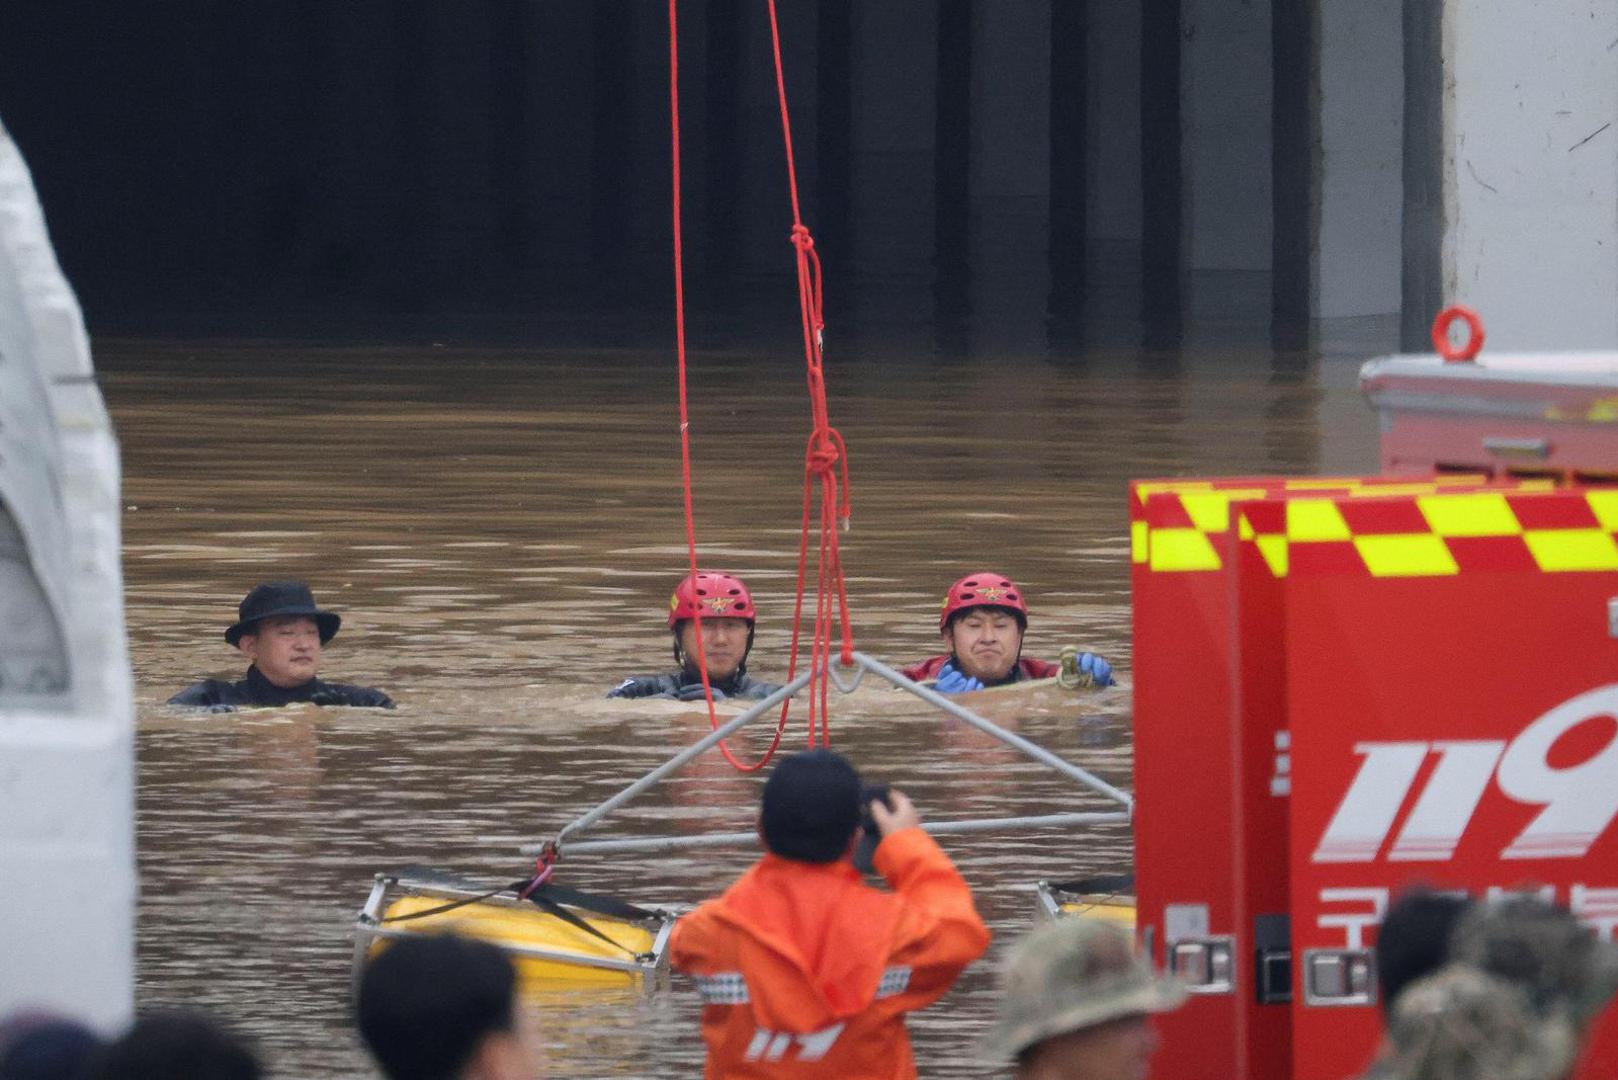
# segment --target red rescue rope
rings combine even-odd
[[[793,224],[790,238],[796,253],[799,298],[811,405],[812,427],[805,454],[804,495],[792,645],[787,681],[796,676],[804,601],[811,514],[816,477],[822,494],[817,570],[817,600],[811,643],[811,680],[809,688],[808,745],[830,745],[827,706],[833,617],[841,630],[841,662],[851,664],[853,646],[838,541],[838,523],[849,518],[847,455],[841,435],[829,424],[822,365],[823,329],[821,268],[812,237],[801,218],[775,2],[768,0],[774,63],[784,139]],[[690,456],[682,245],[677,0],[669,0],[673,244],[682,475],[689,572],[694,587],[697,568]],[[771,744],[758,761],[749,765],[738,761],[722,741],[719,746],[727,761],[741,771],[755,771],[766,765],[780,745],[791,706],[785,703]],[[703,648],[700,611],[696,617],[698,663],[712,728],[718,726]]]
[[[775,0],[767,2],[793,224],[790,236],[795,255],[812,424],[805,454],[804,494],[792,649],[788,680],[796,674],[805,585],[813,490],[817,477],[820,485],[821,506],[816,610],[811,652],[812,681],[809,686],[808,744],[815,747],[818,703],[820,745],[830,745],[827,703],[833,617],[835,613],[841,640],[841,663],[852,664],[853,644],[838,537],[840,523],[846,526],[850,513],[846,447],[839,432],[830,425],[823,371],[824,320],[821,265],[810,230],[802,222]]]

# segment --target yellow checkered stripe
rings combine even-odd
[[[1520,519],[1505,496],[1555,492],[1553,481],[1536,478],[1481,492],[1452,489],[1478,486],[1479,476],[1456,476],[1399,484],[1302,477],[1282,485],[1216,488],[1210,483],[1136,485],[1141,514],[1131,524],[1132,561],[1155,573],[1213,572],[1223,569],[1220,538],[1230,529],[1231,502],[1267,499],[1275,500],[1238,516],[1239,539],[1252,543],[1276,577],[1288,574],[1294,544],[1339,545],[1312,553],[1330,553],[1374,577],[1448,575],[1474,569],[1537,569],[1547,572],[1612,569],[1614,534],[1618,532],[1618,491],[1568,492],[1554,497],[1585,500],[1591,520],[1587,526],[1538,526]],[[1156,494],[1172,503],[1157,502],[1149,519],[1144,512],[1149,496]],[[1339,506],[1349,500],[1358,529]],[[1319,499],[1301,494],[1308,491],[1321,491]]]
[[[1473,570],[1512,570],[1550,573],[1618,571],[1618,489],[1567,493],[1551,497],[1569,504],[1580,502],[1588,509],[1588,523],[1535,525],[1532,516],[1515,509],[1506,494],[1498,491],[1423,495],[1412,498],[1423,528],[1394,531],[1353,529],[1339,502],[1327,499],[1291,500],[1285,505],[1284,528],[1275,532],[1259,530],[1245,513],[1238,524],[1240,538],[1251,541],[1274,576],[1285,577],[1299,559],[1337,571],[1361,571],[1374,578],[1455,576]]]

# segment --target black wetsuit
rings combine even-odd
[[[170,705],[206,708],[215,712],[230,711],[242,707],[275,707],[302,702],[323,706],[342,706],[393,709],[395,704],[385,693],[372,688],[313,680],[291,688],[279,687],[270,682],[255,666],[250,666],[244,679],[233,683],[218,679],[204,680],[179,692],[167,701]]]
[[[608,698],[630,698],[659,697],[690,701],[703,699],[703,693],[700,673],[694,669],[688,668],[673,674],[637,676],[626,679],[609,692]],[[742,667],[725,680],[709,680],[715,698],[763,699],[781,688],[779,684],[767,683],[752,679]]]

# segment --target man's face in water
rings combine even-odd
[[[1015,616],[1004,609],[981,607],[969,609],[954,620],[943,632],[944,643],[957,659],[959,670],[986,683],[992,683],[1007,677],[1021,652],[1022,630]]]
[[[732,676],[745,660],[749,633],[747,619],[731,617],[715,617],[702,619],[702,640],[710,682],[722,681]],[[681,622],[679,641],[682,653],[693,670],[697,667],[697,642],[696,621],[692,619]]]
[[[260,620],[251,631],[239,637],[238,647],[272,684],[281,688],[297,687],[316,677],[320,663],[321,643],[318,626],[314,618],[303,616],[276,616]]]

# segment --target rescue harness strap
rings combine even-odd
[[[1101,874],[1066,882],[1049,882],[1050,888],[1066,893],[1082,895],[1104,895],[1108,897],[1132,894],[1135,886],[1134,874],[1124,874]]]
[[[530,878],[467,897],[461,898],[420,911],[377,919],[378,924],[405,922],[443,914],[463,907],[481,903],[496,896],[508,893],[523,897],[544,911],[638,959],[646,959],[648,954],[638,953],[610,937],[577,915],[564,904],[595,914],[632,921],[648,921],[660,919],[660,914],[614,898],[545,883],[534,889]]]

